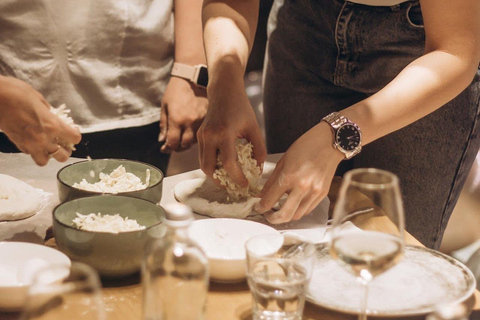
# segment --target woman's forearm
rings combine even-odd
[[[174,0],[174,9],[175,21],[174,25],[175,33],[175,61],[178,62],[193,65],[206,63],[202,37],[202,22],[201,20],[202,0]]]
[[[390,83],[376,94],[340,112],[359,125],[362,131],[364,145],[408,125],[438,109],[461,93],[471,82],[477,70],[480,58],[480,2],[471,0],[460,0],[453,2],[446,0],[421,0],[426,36],[425,54],[411,63]]]
[[[235,82],[235,79],[243,79],[243,75],[245,71],[250,51],[253,45],[257,24],[259,5],[259,0],[227,0],[223,1],[211,0],[205,0],[202,13],[204,37],[204,42],[210,79],[209,82],[209,87],[213,87],[226,81]]]
[[[389,84],[377,93],[366,99],[340,112],[358,124],[362,130],[362,142],[366,144],[408,125],[436,110],[454,98],[468,86],[472,80],[477,68],[472,62],[468,63],[458,57],[442,51],[434,51],[423,56],[410,64]]]

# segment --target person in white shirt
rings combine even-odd
[[[201,26],[201,1],[181,0],[152,0],[144,1],[108,0],[62,1],[38,0],[27,2],[7,0],[0,3],[0,128],[7,136],[0,137],[0,151],[8,150],[8,138],[22,151],[31,155],[37,164],[45,165],[51,156],[60,161],[65,161],[72,151],[63,146],[67,143],[77,144],[72,156],[99,158],[105,157],[126,158],[148,162],[157,166],[165,172],[170,151],[188,149],[195,140],[195,134],[207,109],[206,90],[186,79],[170,76],[174,61],[191,66],[205,63]],[[49,106],[57,107],[64,103],[82,135],[82,141],[76,130],[63,125],[58,118],[47,112]],[[66,143],[57,143],[60,139]]]

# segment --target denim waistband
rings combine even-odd
[[[378,1],[372,0],[334,0],[338,3],[342,4],[342,5],[346,2],[352,5],[365,6],[369,7],[370,9],[377,10],[386,10],[397,11],[401,9],[402,8],[408,7],[412,3],[417,3],[420,1],[418,0],[401,0],[381,1],[385,3],[384,5],[372,4],[368,4],[370,3],[374,3]]]
[[[366,5],[373,6],[393,6],[398,5],[404,2],[406,2],[409,0],[347,0],[350,2]]]

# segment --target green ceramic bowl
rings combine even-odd
[[[166,230],[163,223],[165,213],[163,208],[149,201],[136,198],[121,196],[104,195],[104,196],[85,197],[65,202],[57,206],[53,211],[53,231],[58,248],[73,260],[79,261],[88,264],[97,270],[101,276],[110,277],[120,277],[135,273],[140,270],[146,247],[152,242],[164,236]],[[72,222],[77,212],[81,214],[100,213],[104,215],[108,214],[112,215],[117,213],[124,218],[134,219],[146,228],[142,230],[115,233],[96,232],[80,230]]]
[[[159,203],[162,197],[163,179],[164,175],[161,170],[149,164],[136,161],[120,159],[97,159],[95,160],[87,160],[74,163],[66,166],[59,170],[57,174],[57,185],[60,202],[62,202],[83,197],[93,196],[102,194],[103,193],[84,190],[72,187],[75,183],[79,183],[84,179],[89,183],[95,183],[100,181],[99,174],[102,173],[109,174],[121,165],[125,167],[126,171],[134,174],[141,179],[144,184],[146,180],[146,170],[150,169],[150,182],[147,188],[140,190],[116,193],[116,195],[121,195],[144,199],[155,203]]]

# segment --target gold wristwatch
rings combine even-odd
[[[359,127],[354,123],[347,118],[343,116],[336,112],[334,112],[321,119],[328,123],[332,129],[333,133],[333,147],[337,149],[345,155],[345,159],[350,159],[354,156],[360,153],[362,148],[361,137],[361,132]]]

